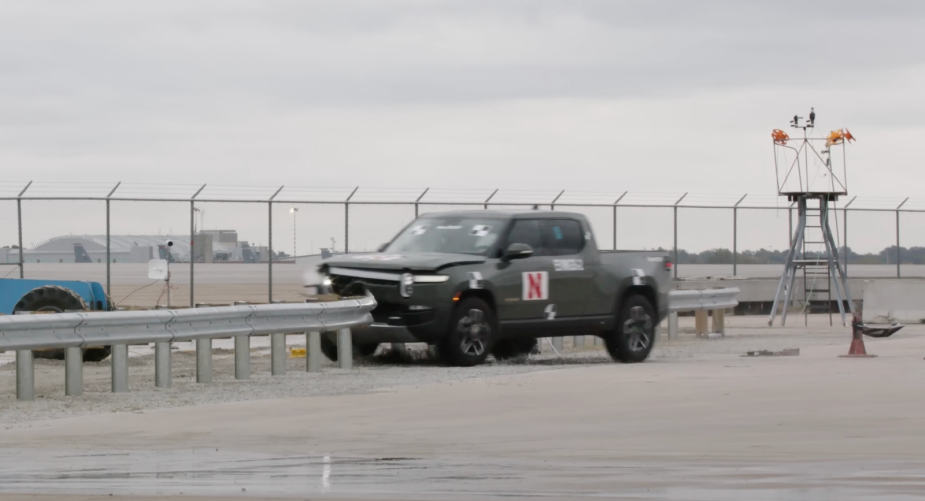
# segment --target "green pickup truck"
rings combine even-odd
[[[500,360],[531,352],[539,338],[579,335],[599,335],[613,359],[624,362],[641,362],[647,358],[654,344],[656,325],[667,315],[672,263],[666,252],[626,251],[599,251],[588,221],[582,214],[537,210],[524,212],[466,211],[426,214],[415,220],[376,253],[339,255],[325,260],[318,266],[325,288],[342,295],[372,293],[379,305],[372,312],[374,324],[352,332],[356,352],[370,355],[382,342],[423,342],[436,346],[442,358],[450,365],[471,366],[482,363],[490,353]],[[322,337],[325,354],[334,355],[331,338]]]

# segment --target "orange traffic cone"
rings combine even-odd
[[[860,318],[860,315],[856,313],[853,318],[852,323],[852,340],[848,354],[838,356],[846,358],[850,357],[855,358],[872,358],[878,355],[867,354],[863,339],[863,324]]]

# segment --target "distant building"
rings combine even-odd
[[[110,255],[111,263],[146,263],[152,259],[158,258],[165,259],[169,251],[171,260],[189,262],[192,249],[197,262],[232,261],[245,262],[267,261],[269,253],[267,247],[254,247],[245,242],[237,242],[237,232],[229,230],[207,230],[197,235],[191,250],[189,235],[110,235]],[[54,237],[24,250],[23,259],[25,263],[106,263],[106,235],[72,235]],[[19,249],[0,248],[0,261],[11,263],[19,262]],[[173,240],[173,246],[168,249],[165,243],[169,240]]]

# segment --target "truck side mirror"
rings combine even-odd
[[[530,245],[521,243],[512,243],[506,250],[503,257],[504,260],[510,260],[524,258],[532,256],[534,252],[533,248]]]

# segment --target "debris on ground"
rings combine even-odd
[[[792,348],[790,349],[785,349],[776,352],[767,350],[749,351],[741,357],[762,357],[785,356],[799,356],[800,348]]]

